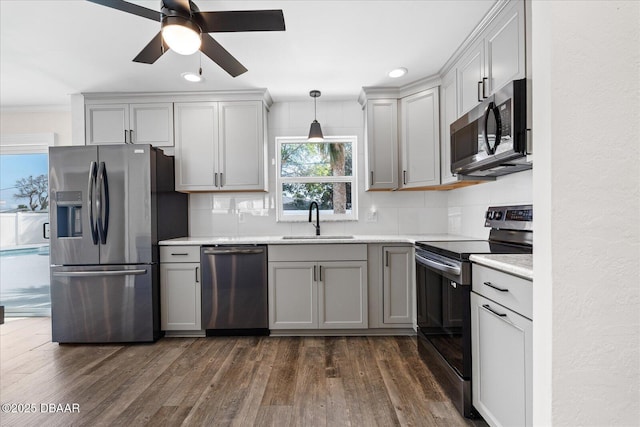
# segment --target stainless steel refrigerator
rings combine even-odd
[[[159,273],[159,256],[158,241],[188,235],[187,195],[174,191],[174,160],[149,145],[53,147],[49,149],[49,172],[51,268],[52,341],[63,343],[152,342],[160,338]]]

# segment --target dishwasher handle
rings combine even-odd
[[[246,254],[259,254],[264,253],[264,248],[208,248],[203,250],[203,254],[208,255],[225,255]]]

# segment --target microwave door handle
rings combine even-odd
[[[487,152],[487,154],[494,155],[495,151],[501,140],[502,134],[502,126],[500,112],[498,108],[494,102],[490,102],[485,112],[484,119],[484,140]],[[494,143],[493,148],[489,141],[489,135],[488,130],[489,118],[492,113],[495,119],[495,130]]]

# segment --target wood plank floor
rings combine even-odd
[[[8,319],[0,328],[0,403],[32,405],[33,413],[0,412],[1,426],[131,426],[135,425],[240,426],[451,426],[484,425],[461,417],[439,387],[428,368],[419,358],[414,337],[243,337],[165,338],[154,344],[130,345],[60,345],[51,342],[50,318]],[[68,410],[80,409],[74,412],[52,412],[49,404],[69,404]]]

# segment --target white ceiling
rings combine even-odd
[[[159,23],[140,17],[81,0],[58,1],[0,0],[0,108],[69,105],[69,94],[84,92],[188,91],[267,88],[275,101],[308,99],[310,89],[321,89],[323,99],[356,99],[362,86],[399,86],[436,74],[493,5],[496,0],[308,0],[196,1],[201,11],[267,9],[283,9],[286,31],[211,34],[247,68],[248,72],[233,78],[200,53],[184,57],[170,51],[152,65],[136,63],[131,61],[159,30]],[[202,83],[186,83],[179,75],[186,71],[197,71],[201,60],[206,81]],[[406,67],[410,73],[399,79],[390,79],[386,73],[398,66]],[[159,0],[131,2],[159,11]]]

